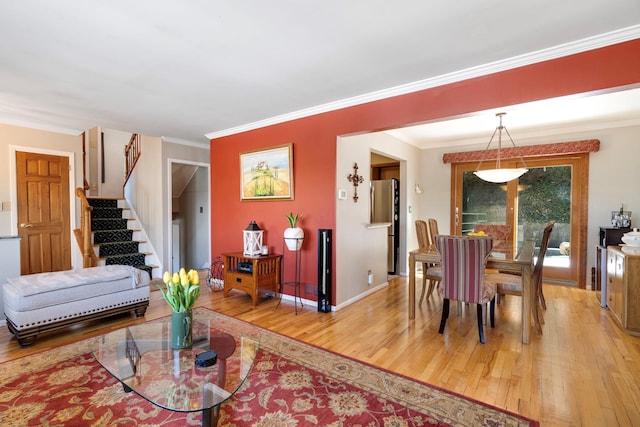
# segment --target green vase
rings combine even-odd
[[[181,312],[173,312],[171,320],[171,347],[174,349],[192,348],[192,311],[191,309]]]

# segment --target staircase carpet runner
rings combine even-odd
[[[129,265],[147,271],[151,279],[152,276],[152,267],[145,264],[145,255],[139,252],[139,242],[133,241],[133,231],[127,228],[128,220],[122,217],[123,209],[117,206],[117,200],[111,199],[103,199],[89,198],[88,201],[92,207],[91,220],[92,231],[94,232],[93,241],[94,245],[99,245],[98,253],[98,257],[105,258],[105,265]]]

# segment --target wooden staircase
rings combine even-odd
[[[81,202],[81,228],[73,231],[82,252],[84,268],[105,265],[129,265],[147,271],[150,277],[153,278],[153,270],[160,267],[153,265],[148,265],[147,260],[152,254],[146,250],[147,242],[139,238],[143,234],[137,225],[137,220],[133,218],[125,200],[98,198],[86,198],[82,188],[77,188],[76,193]]]

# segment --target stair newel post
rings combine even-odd
[[[79,198],[81,207],[80,212],[80,225],[79,236],[76,234],[83,258],[83,268],[92,267],[92,253],[91,230],[91,214],[92,208],[89,204],[84,192],[83,188],[76,188],[76,196]]]
[[[91,253],[92,255],[91,234],[91,206],[85,204],[82,215],[82,220],[83,246],[83,267],[85,268],[92,267],[92,260]]]

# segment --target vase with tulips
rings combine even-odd
[[[197,271],[192,269],[188,272],[182,267],[180,271],[171,275],[168,271],[164,273],[163,280],[165,287],[160,286],[162,297],[172,309],[171,332],[171,347],[175,349],[188,348],[192,347],[192,309],[200,294],[199,275]]]

